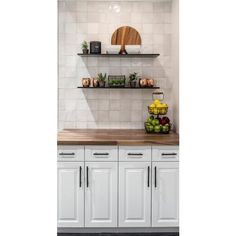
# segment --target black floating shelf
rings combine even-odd
[[[79,53],[76,55],[83,57],[147,57],[151,58],[149,57],[153,58],[157,57],[161,54],[85,54]]]
[[[84,87],[80,86],[76,88],[87,89],[160,89],[160,87],[134,87],[136,88],[128,87]]]

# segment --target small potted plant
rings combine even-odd
[[[88,54],[89,50],[88,49],[88,45],[87,41],[83,41],[82,46],[81,46],[83,54]]]
[[[99,87],[105,87],[106,81],[106,76],[107,76],[105,72],[104,76],[102,73],[99,73],[98,75]]]
[[[131,73],[129,76],[129,81],[130,87],[134,88],[135,86],[136,88],[136,85],[138,77],[138,73],[134,72],[135,73]]]

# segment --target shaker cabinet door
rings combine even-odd
[[[57,175],[58,186],[57,188],[58,194],[57,193],[58,198],[57,205],[58,203],[58,213],[57,211],[58,219],[58,227],[84,227],[84,182],[83,178],[84,164],[83,162],[78,162],[74,163],[70,162],[58,162],[58,177]]]
[[[151,162],[120,162],[119,165],[119,227],[151,227],[151,167]]]
[[[153,162],[152,173],[153,178],[152,185],[152,227],[177,227],[179,222],[179,209],[178,205],[179,201],[179,171],[178,162]]]
[[[86,162],[85,165],[85,218],[85,227],[117,227],[117,168],[118,162]]]

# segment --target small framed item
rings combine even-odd
[[[125,79],[126,81],[125,75],[109,75],[108,78],[108,86],[111,87],[115,87],[120,88],[125,87]]]
[[[90,44],[90,54],[101,54],[101,42],[99,41],[91,41]]]

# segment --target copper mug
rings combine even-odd
[[[93,87],[99,87],[99,80],[97,78],[93,78]]]
[[[90,78],[84,78],[83,77],[82,82],[83,87],[85,87],[85,88],[90,86]]]
[[[147,79],[143,78],[139,80],[139,86],[142,87],[146,87],[147,85]]]
[[[154,79],[148,79],[147,82],[147,86],[150,87],[154,87]]]

